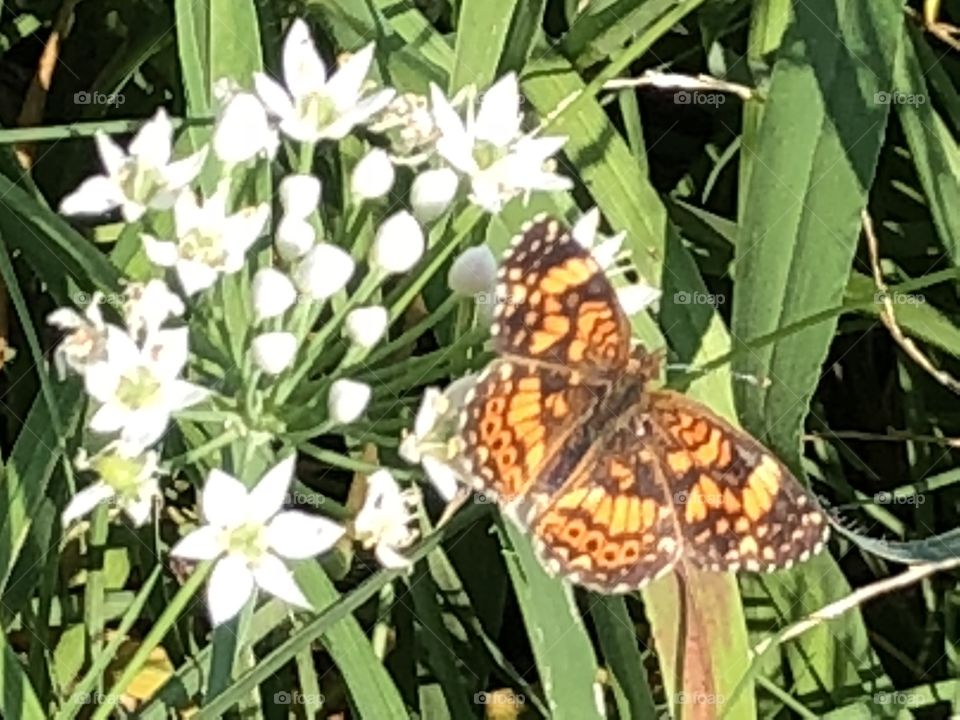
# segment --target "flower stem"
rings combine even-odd
[[[110,696],[117,697],[123,694],[148,660],[151,653],[160,643],[201,586],[212,568],[212,562],[206,561],[199,564],[192,574],[172,599],[169,604],[140,644],[132,658],[127,664],[119,678],[110,689]],[[114,709],[109,703],[98,707],[93,716],[93,720],[106,720]]]

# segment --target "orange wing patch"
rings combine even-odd
[[[755,439],[730,425],[706,408],[677,393],[662,391],[649,394],[648,413],[662,451],[665,469],[675,490],[673,495],[685,543],[685,557],[697,566],[717,570],[727,569],[770,570],[789,566],[819,551],[826,540],[828,529],[823,513],[789,471]]]
[[[537,498],[535,491],[525,514],[532,528],[538,552],[549,571],[566,576],[579,584],[604,592],[634,591],[669,570],[681,555],[679,532],[658,461],[653,453],[638,446],[636,435],[628,428],[622,428],[597,441],[583,458],[565,485],[548,497]]]
[[[614,368],[625,369],[630,357],[630,326],[605,275],[592,256],[555,220],[542,220],[529,225],[505,258],[499,274],[498,301],[491,331],[497,353],[596,371]]]
[[[477,487],[507,501],[525,492],[557,456],[562,446],[580,426],[595,406],[600,396],[597,389],[586,385],[576,375],[564,374],[538,365],[502,360],[491,364],[468,396],[461,420],[465,461]]]

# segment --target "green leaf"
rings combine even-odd
[[[924,71],[915,48],[915,43],[924,41],[904,30],[905,35],[900,42],[895,66],[894,85],[897,94],[885,93],[888,100],[894,102],[934,223],[942,243],[955,264],[960,264],[960,162],[960,148],[940,114],[933,106]]]
[[[860,212],[866,204],[884,134],[889,106],[876,102],[877,94],[891,87],[893,51],[901,37],[902,6],[887,0],[867,6],[844,2],[829,3],[814,10],[800,3],[794,5],[795,18],[783,37],[755,147],[743,145],[751,163],[740,237],[737,245],[732,332],[739,350],[758,338],[841,303],[860,231]],[[769,379],[770,385],[739,383],[734,390],[745,427],[767,440],[770,447],[794,469],[800,470],[799,433],[834,333],[836,319],[813,325],[734,358],[734,368],[744,374]],[[876,665],[859,614],[851,614],[840,628],[815,632],[801,639],[787,654],[796,681],[793,693],[821,697],[826,681],[842,688]],[[849,592],[841,572],[827,555],[807,564],[777,577],[778,582],[763,589],[756,577],[744,576],[743,587],[750,597],[767,597],[777,622],[787,622]]]
[[[21,718],[25,720],[42,720],[47,717],[38,699],[34,688],[30,682],[19,660],[7,642],[5,635],[0,640],[0,684],[0,714],[7,718]]]
[[[447,90],[451,96],[465,86],[472,84],[479,88],[485,88],[494,83],[501,56],[504,51],[512,17],[518,4],[518,0],[463,0],[457,22],[458,31],[456,35],[455,58]]]
[[[572,587],[549,576],[535,555],[528,536],[507,521],[500,523],[505,556],[532,647],[551,718],[555,720],[587,720],[604,717],[597,706],[595,689],[598,667],[596,657],[574,597]]]
[[[606,666],[609,671],[621,718],[640,718],[656,716],[654,701],[642,655],[637,644],[636,629],[622,597],[598,596],[590,609],[595,623],[600,647]]]

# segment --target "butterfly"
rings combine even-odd
[[[600,265],[558,220],[541,215],[523,228],[501,262],[491,334],[497,356],[482,373],[467,397],[459,419],[462,460],[474,488],[496,499],[503,512],[527,531],[546,570],[596,591],[610,593],[633,591],[674,568],[681,561],[700,569],[719,571],[772,571],[803,561],[822,549],[830,531],[822,510],[787,468],[757,440],[681,393],[649,387],[659,374],[659,357],[641,347],[631,350],[629,321]]]

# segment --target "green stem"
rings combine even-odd
[[[212,568],[212,562],[208,561],[199,564],[192,574],[176,594],[138,647],[134,655],[125,667],[120,677],[110,689],[110,696],[119,698],[144,666],[153,650],[157,647],[197,592]],[[99,707],[93,716],[93,720],[106,720],[113,710],[108,703]]]
[[[78,682],[68,700],[57,715],[55,720],[72,720],[89,700],[89,696],[95,685],[101,683],[103,672],[114,658],[122,643],[127,640],[130,629],[139,618],[149,596],[161,573],[162,567],[157,564],[124,614],[115,634],[102,652],[94,656],[91,666]],[[109,715],[111,702],[104,703]]]
[[[93,561],[88,569],[84,603],[84,618],[91,656],[96,656],[101,650],[103,642],[104,618],[103,613],[104,581],[103,562],[109,526],[109,508],[107,504],[101,504],[94,511],[91,524],[90,543],[88,558]]]
[[[224,447],[228,446],[239,437],[239,432],[235,429],[231,429],[212,439],[206,443],[187,452],[169,459],[166,464],[169,472],[179,468],[194,464],[203,458]]]

